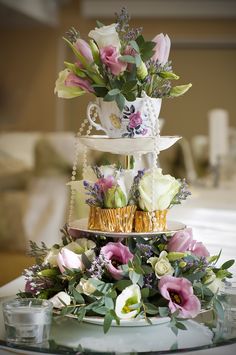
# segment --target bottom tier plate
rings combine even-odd
[[[76,220],[72,222],[69,226],[69,232],[72,236],[76,237],[82,235],[98,235],[111,237],[116,238],[130,237],[145,236],[149,236],[161,234],[165,233],[166,234],[172,234],[177,232],[186,228],[186,225],[180,222],[176,221],[167,221],[167,230],[163,231],[148,232],[140,233],[133,232],[129,233],[124,233],[106,232],[94,230],[88,230],[87,225],[88,227],[88,221],[87,217],[82,219]]]
[[[166,323],[170,321],[170,318],[168,317],[149,317],[149,318],[152,323],[153,324],[148,323],[145,319],[134,319],[120,320],[120,325],[117,325],[116,321],[112,321],[112,326],[125,327],[135,327],[156,325]],[[105,318],[99,317],[95,317],[97,316],[91,317],[93,316],[88,316],[83,318],[83,322],[98,325],[103,325],[104,319]]]

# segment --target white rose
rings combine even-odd
[[[48,264],[52,267],[57,267],[57,257],[59,253],[60,249],[54,248],[52,248],[48,253],[45,258],[43,262],[43,264]]]
[[[129,319],[133,318],[138,314],[140,310],[139,307],[137,309],[133,309],[132,305],[133,306],[139,303],[140,303],[141,298],[141,294],[139,286],[135,284],[127,287],[123,290],[121,294],[117,297],[116,301],[115,312],[117,316],[121,319]]]
[[[167,257],[168,253],[166,251],[162,251],[159,257],[153,257],[148,259],[148,264],[149,262],[152,266],[155,272],[156,277],[160,279],[161,277],[169,275],[173,275],[174,271],[174,270],[169,261]]]
[[[120,48],[120,40],[118,34],[116,30],[117,24],[113,23],[113,24],[99,28],[95,28],[95,30],[91,30],[88,35],[88,36],[94,40],[99,48],[100,49],[111,45],[119,50]]]
[[[147,171],[141,179],[139,185],[139,191],[140,195],[139,200],[139,205],[142,210],[150,212],[153,211],[166,209],[170,206],[171,202],[178,192],[180,187],[180,182],[170,175],[162,175],[162,169],[156,168],[157,169]]]
[[[89,280],[82,278],[81,278],[79,283],[76,287],[76,290],[81,293],[84,293],[85,295],[89,295],[93,294],[96,290],[96,289],[91,283]]]
[[[95,253],[93,249],[96,247],[96,244],[92,241],[86,238],[80,238],[76,240],[78,241],[74,241],[63,247],[77,254],[85,254],[90,261],[93,261],[95,257]],[[80,258],[80,259],[82,263],[81,256]]]
[[[53,303],[53,307],[59,309],[64,307],[64,304],[59,300],[62,300],[66,305],[70,305],[71,299],[71,297],[65,292],[62,291],[58,293],[48,300],[51,301]]]

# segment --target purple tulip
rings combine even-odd
[[[193,293],[193,289],[192,285],[190,281],[184,278],[179,278],[171,276],[165,276],[160,279],[158,287],[162,296],[169,301],[168,306],[172,314],[173,313],[178,310],[179,312],[178,316],[182,318],[192,318],[196,317],[199,313],[201,309],[201,305],[199,300]]]
[[[161,33],[154,37],[155,38],[151,41],[153,42],[157,43],[156,44],[153,50],[154,50],[154,55],[152,56],[152,60],[157,61],[162,65],[166,64],[167,61],[169,56],[171,44],[170,38],[162,33]]]
[[[110,242],[101,248],[101,253],[105,258],[108,262],[108,267],[107,265],[108,270],[112,277],[116,280],[118,280],[122,278],[123,271],[118,266],[123,265],[128,263],[128,261],[133,259],[133,254],[130,252],[128,247],[123,245],[121,242]]]
[[[94,90],[91,85],[89,81],[89,80],[78,77],[73,73],[69,73],[65,81],[65,86],[72,87],[79,87],[87,92],[94,93]]]
[[[119,54],[116,48],[111,45],[103,48],[102,47],[100,51],[101,61],[112,71],[110,72],[114,75],[118,75],[125,71],[127,66],[127,63],[119,61]]]
[[[186,252],[188,251],[195,255],[199,257],[206,257],[210,255],[209,252],[202,242],[197,242],[197,241],[193,239],[192,230],[193,229],[187,228],[185,230],[177,232],[171,239],[168,244],[167,249],[170,252]]]
[[[92,52],[88,43],[84,40],[79,38],[74,45],[75,47],[86,60],[88,63],[89,64],[93,62],[94,61],[93,58]]]
[[[62,273],[65,271],[65,268],[72,269],[82,269],[83,265],[79,255],[66,248],[62,248],[60,252],[57,257],[57,263],[59,268]]]

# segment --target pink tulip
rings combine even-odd
[[[190,249],[189,248],[193,240],[192,231],[192,229],[188,228],[174,234],[174,235],[170,240],[167,247],[167,250],[171,252],[185,252]]]
[[[118,280],[122,278],[123,271],[119,268],[120,265],[127,264],[129,260],[133,260],[133,255],[129,250],[129,248],[125,246],[120,242],[110,242],[101,248],[101,253],[105,258],[108,262],[108,270],[113,278],[116,280]]]
[[[91,93],[94,93],[94,89],[92,87],[90,83],[87,79],[85,79],[78,77],[73,73],[69,73],[65,81],[65,86],[72,87],[80,87],[81,89]]]
[[[171,276],[165,276],[160,279],[158,286],[161,294],[165,299],[169,300],[168,306],[172,314],[173,313],[178,310],[179,310],[178,316],[182,318],[192,318],[196,317],[199,313],[201,309],[201,305],[199,300],[193,293],[193,289],[192,285],[190,281],[184,278],[179,278]]]
[[[127,63],[119,61],[119,54],[116,48],[111,45],[103,48],[102,47],[100,51],[101,61],[112,71],[110,72],[114,75],[118,75],[122,73],[126,69],[127,65]]]
[[[87,42],[82,39],[79,38],[74,45],[75,47],[86,60],[88,63],[89,64],[93,62],[94,61],[93,58],[92,52],[90,48],[90,47]]]
[[[206,257],[210,255],[207,249],[203,244],[202,242],[197,242],[197,241],[193,239],[192,230],[193,229],[188,228],[187,229],[177,232],[171,239],[168,244],[167,249],[170,252],[184,252],[188,251],[195,255],[199,257]]]
[[[79,256],[79,255],[66,248],[62,248],[60,252],[57,257],[57,263],[59,268],[62,273],[65,271],[65,268],[72,269],[80,269],[84,266],[83,265]]]
[[[171,44],[170,38],[162,33],[154,37],[155,38],[151,41],[153,42],[157,43],[156,44],[153,50],[155,52],[153,56],[152,55],[152,60],[157,61],[162,65],[166,64],[167,61],[169,56]]]

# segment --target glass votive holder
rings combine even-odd
[[[226,285],[224,291],[226,298],[227,306],[227,321],[229,322],[231,329],[232,330],[236,331],[236,282],[231,282]]]
[[[49,301],[40,299],[28,298],[17,299],[19,298],[3,302],[3,311],[6,334],[6,339],[8,343],[19,344],[38,344],[46,342],[49,338],[52,315],[53,304]]]

